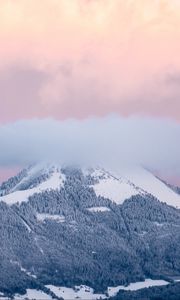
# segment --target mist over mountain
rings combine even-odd
[[[171,120],[151,119],[137,117],[133,117],[125,119],[115,116],[100,118],[92,118],[80,121],[71,119],[63,121],[57,121],[50,119],[42,120],[20,121],[12,124],[8,124],[0,127],[0,138],[1,142],[0,163],[1,166],[25,166],[32,163],[42,161],[54,161],[62,164],[69,165],[73,164],[83,166],[101,165],[107,167],[120,169],[124,166],[130,166],[141,165],[151,169],[155,169],[174,176],[180,174],[180,144],[179,140],[180,132],[180,128],[179,124]]]

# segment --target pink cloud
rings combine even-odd
[[[180,69],[180,6],[178,1],[168,0],[151,1],[147,0],[131,1],[113,0],[75,0],[71,1],[63,0],[46,0],[42,1],[38,0],[9,0],[2,0],[0,4],[0,39],[3,46],[0,50],[1,61],[0,66],[1,79],[6,84],[0,87],[0,121],[5,122],[24,118],[43,117],[50,116],[61,119],[72,117],[83,118],[93,115],[101,116],[113,112],[123,115],[138,114],[170,117],[180,121],[180,91],[177,80]],[[168,81],[170,73],[172,80]]]

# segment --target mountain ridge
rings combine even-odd
[[[135,195],[151,194],[159,200],[180,209],[180,195],[178,195],[178,190],[172,188],[172,187],[144,168],[140,167],[131,170],[125,169],[118,172],[99,167],[95,167],[93,168],[83,168],[82,171],[85,176],[89,176],[95,183],[91,185],[95,189],[96,194],[112,200],[120,204],[125,200]],[[35,193],[39,193],[46,190],[51,189],[55,190],[63,186],[63,182],[65,181],[65,177],[61,170],[63,168],[57,164],[40,164],[34,165],[23,170],[17,175],[4,182],[0,187],[0,201],[4,201],[9,204],[14,204],[12,203],[27,201],[29,196],[31,196]],[[29,194],[24,192],[25,190],[29,190]],[[13,193],[12,197],[9,195]],[[30,182],[28,186],[28,181]]]

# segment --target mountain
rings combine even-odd
[[[0,251],[0,293],[5,296],[14,295],[18,293],[25,294],[29,291],[38,290],[45,294],[48,299],[64,297],[66,299],[65,291],[70,291],[75,285],[79,291],[71,290],[77,296],[86,294],[93,295],[92,289],[102,297],[108,296],[107,291],[108,287],[124,286],[134,282],[142,281],[148,278],[152,280],[161,280],[167,283],[180,275],[180,195],[174,190],[147,170],[141,167],[130,169],[114,171],[98,167],[87,168],[67,167],[47,163],[30,166],[2,184],[0,188],[0,238],[1,242]]]
[[[86,177],[90,177],[93,182],[92,186],[97,196],[101,196],[109,199],[118,204],[122,204],[127,199],[136,195],[145,195],[150,194],[160,201],[180,209],[180,195],[178,194],[178,190],[173,189],[150,172],[142,167],[138,167],[131,169],[125,169],[117,172],[98,167],[96,168],[83,169],[82,172]],[[19,203],[28,201],[28,198],[36,193],[40,193],[47,190],[53,190],[60,189],[63,185],[66,179],[65,174],[63,174],[59,166],[51,164],[41,164],[32,166],[24,170],[16,176],[3,183],[0,188],[1,201],[3,201],[10,205],[19,202]]]

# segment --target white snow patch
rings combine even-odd
[[[95,169],[91,174],[92,177],[96,180],[98,180],[98,183],[93,185],[94,190],[97,196],[101,196],[105,198],[107,198],[113,201],[118,204],[123,204],[124,200],[129,198],[134,195],[136,195],[140,193],[141,192],[132,185],[134,184],[131,184],[126,180],[122,178],[118,178],[114,176],[107,171],[98,169]]]
[[[180,195],[179,195],[168,187],[168,186],[147,170],[141,167],[137,167],[133,169],[128,169],[120,171],[118,171],[119,176],[123,176],[122,175],[136,186],[150,194],[157,198],[159,201],[164,202],[169,205],[173,206],[177,208],[180,208]]]
[[[40,193],[47,190],[54,190],[59,189],[64,186],[63,185],[65,179],[65,175],[61,173],[58,171],[54,171],[51,176],[50,178],[43,182],[38,186],[31,189],[16,191],[14,192],[1,197],[0,196],[0,201],[3,201],[10,205],[17,203],[20,203],[28,201],[28,198],[34,194],[36,193]]]
[[[33,289],[27,289],[26,293],[25,295],[21,295],[17,294],[15,295],[14,300],[23,300],[27,298],[29,300],[37,300],[41,299],[42,300],[52,300],[52,297],[51,296],[47,294],[42,291]]]
[[[98,168],[89,170],[89,174],[99,182],[91,186],[94,188],[94,189],[97,196],[102,196],[111,200],[118,204],[123,204],[124,200],[136,195],[140,195],[149,194],[156,198],[160,201],[172,206],[176,208],[180,208],[180,196],[169,187],[150,172],[142,167],[134,167],[132,168],[125,168],[117,171],[110,170],[106,170]]]
[[[59,297],[65,298],[63,299],[66,300],[74,300],[78,298],[79,299],[86,300],[90,300],[103,299],[107,298],[105,295],[101,294],[94,294],[94,290],[91,288],[87,286],[82,285],[80,286],[75,286],[75,288],[59,287],[58,287],[51,285],[50,285],[45,286],[50,289],[55,294]]]
[[[61,297],[67,300],[71,299],[74,300],[78,298],[81,299],[86,300],[107,299],[107,296],[104,294],[94,294],[94,290],[91,288],[87,286],[82,285],[80,286],[76,286],[73,288],[62,287],[58,287],[51,285],[47,285],[46,287],[50,289],[55,294],[59,297]],[[140,282],[132,283],[127,286],[108,287],[107,292],[108,297],[112,297],[117,295],[117,293],[121,290],[133,291],[137,290],[154,286],[160,286],[167,285],[170,283],[164,280],[157,280],[147,279],[143,282]]]
[[[104,212],[109,211],[111,210],[107,207],[106,207],[100,206],[102,207],[95,207],[87,208],[88,211],[93,212]]]
[[[43,213],[37,213],[36,216],[38,221],[43,222],[48,219],[51,220],[53,220],[59,223],[61,223],[65,222],[65,217],[63,216],[58,215],[54,215]]]
[[[160,286],[167,285],[170,283],[164,280],[158,280],[146,279],[145,281],[141,282],[131,283],[127,286],[123,286],[111,287],[108,288],[108,296],[111,297],[116,296],[116,295],[120,290],[133,291],[154,286]]]
[[[87,300],[91,300],[106,299],[110,297],[116,296],[119,291],[122,290],[131,291],[135,291],[140,289],[147,288],[154,286],[162,286],[167,285],[170,283],[164,280],[157,280],[147,279],[143,282],[140,282],[132,283],[127,286],[108,287],[107,291],[108,297],[105,294],[94,294],[94,290],[91,288],[87,286],[83,285],[79,286],[75,286],[74,288],[61,287],[57,287],[52,285],[47,285],[46,287],[52,291],[56,296],[61,297],[65,300],[74,300],[78,299]],[[39,290],[31,289],[27,289],[26,294],[24,295],[15,294],[14,300],[24,300],[26,297],[30,300],[38,299],[47,300],[52,300],[51,296]],[[1,298],[0,296],[0,299],[4,299],[5,300],[9,298],[4,298],[2,293],[0,293]],[[180,280],[174,280],[177,282]]]

